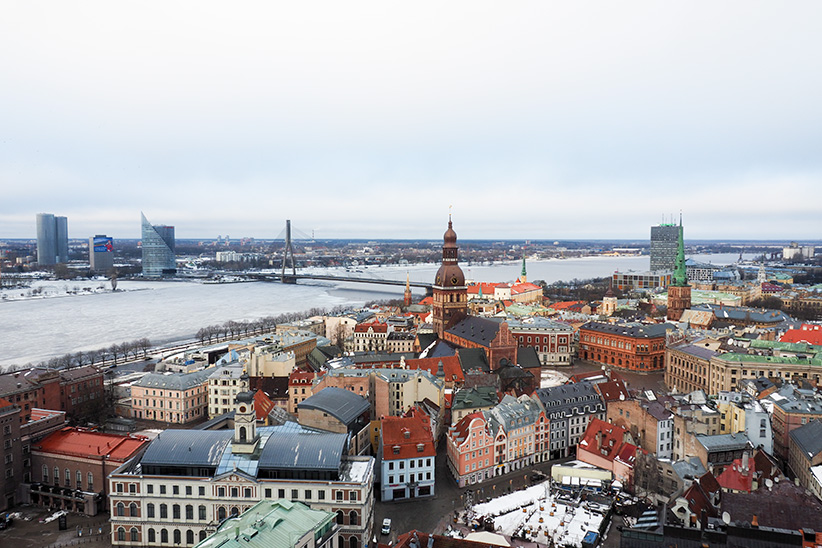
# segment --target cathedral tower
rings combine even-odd
[[[524,255],[523,254],[522,264],[522,268],[520,278],[520,282],[524,284],[525,283],[527,283],[526,259]]]
[[[685,264],[683,232],[682,221],[680,216],[680,221],[677,253],[675,261],[675,266],[671,283],[668,287],[668,310],[667,314],[668,320],[675,321],[679,321],[682,316],[683,312],[691,307],[691,287],[688,283],[686,268]]]
[[[458,264],[458,248],[456,244],[457,236],[452,227],[452,222],[449,214],[448,228],[444,234],[444,243],[442,249],[442,264],[436,274],[433,289],[433,328],[441,339],[445,331],[467,316],[467,288],[465,284],[465,276]]]

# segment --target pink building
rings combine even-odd
[[[580,441],[577,448],[577,458],[581,461],[612,472],[615,479],[621,482],[626,490],[632,491],[633,487],[633,472],[637,449],[629,432],[621,427],[593,418],[589,424],[583,437]]]
[[[132,417],[135,418],[175,424],[186,424],[207,418],[208,392],[208,377],[215,370],[207,369],[186,374],[171,374],[149,373],[131,386]]]
[[[447,432],[447,453],[449,467],[460,487],[471,485],[492,477],[494,468],[495,440],[487,428],[487,423],[481,412],[477,411],[465,416]]]

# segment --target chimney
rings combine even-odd
[[[747,450],[743,452],[742,459],[742,474],[747,475],[749,471],[749,455]]]
[[[759,527],[757,515],[753,515],[751,522],[751,526],[754,527],[758,528]]]

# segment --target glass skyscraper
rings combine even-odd
[[[36,215],[37,243],[37,260],[39,265],[51,265],[68,262],[68,241],[67,218],[46,213],[40,213]]]
[[[681,228],[678,224],[662,224],[660,225],[651,227],[650,252],[650,271],[654,272],[663,271],[672,271],[676,260],[678,240]]]
[[[142,230],[142,272],[144,277],[158,277],[176,275],[175,242],[174,227],[161,225],[153,226],[141,212]]]

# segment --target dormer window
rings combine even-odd
[[[421,453],[424,451],[424,445],[423,443],[419,443],[418,445],[417,443],[417,450],[420,454]]]
[[[393,454],[399,454],[400,450],[400,446],[396,445],[392,447],[393,451]]]

